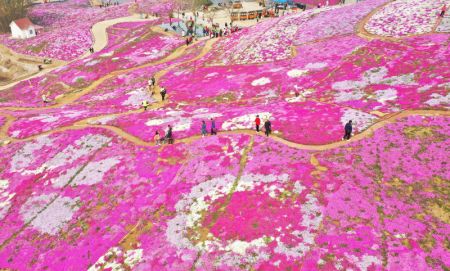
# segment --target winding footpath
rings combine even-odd
[[[130,110],[122,113],[106,114],[87,118],[76,122],[71,125],[58,128],[25,138],[21,139],[13,138],[8,135],[8,130],[17,118],[3,111],[18,111],[45,110],[57,108],[70,104],[94,90],[101,84],[107,80],[132,71],[159,64],[163,64],[177,59],[183,56],[190,47],[182,46],[176,49],[169,55],[161,59],[130,68],[121,70],[117,70],[98,79],[85,88],[80,91],[66,94],[55,100],[55,104],[45,107],[6,107],[0,108],[0,116],[4,117],[5,121],[0,129],[0,144],[7,144],[17,142],[23,142],[33,140],[40,136],[53,134],[71,130],[77,130],[89,128],[99,128],[109,130],[125,140],[140,146],[154,146],[153,142],[146,141],[140,138],[130,134],[118,127],[107,125],[101,125],[93,124],[96,120],[107,117],[128,115],[136,113],[142,112],[142,109]],[[422,110],[405,110],[400,112],[388,114],[382,113],[376,115],[380,117],[379,121],[353,137],[347,141],[332,142],[320,145],[314,145],[302,144],[297,142],[289,141],[275,134],[270,137],[274,140],[293,148],[299,149],[319,151],[341,147],[355,141],[358,141],[371,136],[375,131],[401,118],[417,115],[424,116],[441,116],[450,117],[450,111],[446,110]],[[100,51],[107,46],[108,42],[107,28],[116,24],[126,22],[137,22],[155,20],[153,17],[146,19],[139,18],[138,15],[130,16],[108,20],[97,23],[91,29],[94,41],[93,47],[95,51]],[[167,67],[159,71],[155,75],[157,81],[174,68],[200,59],[212,50],[214,43],[219,39],[211,39],[206,41],[200,53],[194,57],[187,60],[174,63]],[[388,37],[383,37],[371,34],[365,30],[365,25],[370,18],[378,11],[386,5],[392,2],[387,3],[375,9],[361,20],[356,27],[356,31],[358,35],[368,40],[379,39],[397,40],[399,39]],[[167,104],[161,102],[159,92],[161,87],[157,85],[154,97],[157,103],[151,105],[149,109],[157,109],[162,108]],[[253,136],[259,136],[254,130],[234,130],[232,131],[221,131],[220,135],[239,134],[245,134]],[[201,139],[200,135],[177,139],[177,142],[188,143]],[[156,26],[151,28],[151,31],[166,35],[171,35]],[[76,60],[89,56],[89,51]],[[13,85],[30,79],[28,78],[11,84]],[[201,41],[196,41],[194,44],[198,45]],[[0,87],[1,90],[11,86]],[[47,70],[44,72],[49,72],[52,70]],[[38,74],[34,76],[39,76],[43,74]],[[296,48],[293,46],[294,53]]]
[[[108,39],[107,28],[119,23],[130,22],[136,22],[151,21],[156,19],[156,17],[150,17],[146,19],[141,19],[136,13],[135,15],[108,20],[102,21],[95,24],[91,27],[91,31],[93,39],[93,44],[92,46],[96,52],[100,51],[106,47],[108,43]],[[59,60],[53,60],[53,64],[50,67],[43,70],[25,78],[22,78],[6,85],[0,86],[0,91],[10,88],[23,81],[26,81],[31,79],[37,77],[44,75],[64,65],[67,65],[71,63],[87,57],[92,54],[88,51],[79,57],[68,62],[63,61]],[[16,55],[21,55],[15,52],[14,52]],[[40,57],[34,57],[38,59]]]

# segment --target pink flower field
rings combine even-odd
[[[19,42],[0,37],[2,44],[22,53],[46,56],[52,52],[71,62],[43,75],[21,81],[11,87],[0,90],[0,263],[0,270],[212,270],[371,271],[448,270],[450,266],[449,159],[450,147],[450,35],[435,30],[434,12],[444,2],[368,0],[352,4],[330,6],[268,19],[223,38],[199,39],[187,47],[183,38],[159,28],[162,20],[117,23],[107,28],[108,45],[102,50],[80,58],[94,39],[89,30],[94,23],[130,15],[126,3],[104,9],[90,7],[86,1],[69,0],[61,3],[34,5],[29,16],[45,27],[39,37]],[[171,1],[137,1],[140,10],[165,15],[176,5]],[[272,129],[270,136],[255,131],[255,119],[258,114],[263,122],[270,118]],[[155,142],[155,133],[165,134],[170,124],[175,142]],[[351,119],[353,123],[352,139],[343,141],[344,126]],[[157,85],[151,89],[147,82],[154,75]],[[212,118],[218,135],[210,135]],[[160,91],[164,86],[168,95],[163,102]],[[206,122],[206,136],[202,136],[202,121]],[[43,46],[39,52],[27,48]],[[50,100],[47,104],[42,101],[42,94]]]
[[[0,42],[6,45],[17,52],[27,54],[63,60],[68,61],[73,60],[85,53],[92,44],[90,29],[95,23],[105,20],[121,17],[128,16],[129,4],[122,4],[118,6],[113,6],[103,9],[90,7],[89,1],[85,0],[72,0],[58,3],[49,3],[42,5],[38,5],[32,8],[28,16],[33,23],[44,28],[38,30],[37,36],[26,41],[11,39],[9,34],[5,35],[0,35]]]

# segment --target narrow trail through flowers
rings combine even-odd
[[[75,122],[73,125],[58,128],[28,137],[21,139],[11,138],[8,134],[8,129],[17,118],[6,112],[0,112],[0,116],[4,116],[7,119],[0,129],[0,139],[7,143],[12,142],[21,142],[33,140],[40,136],[71,130],[78,130],[88,128],[100,128],[109,130],[128,141],[140,146],[149,146],[154,145],[152,142],[146,141],[127,132],[118,127],[109,125],[93,125],[93,121],[106,117],[130,115],[141,112],[141,108],[120,113],[99,115]],[[46,107],[2,107],[0,110],[13,111],[20,111],[45,110],[59,108],[72,103],[91,92],[104,82],[109,79],[140,69],[155,65],[162,64],[175,60],[183,56],[190,47],[182,46],[176,49],[170,54],[162,59],[126,69],[114,71],[96,80],[86,87],[78,91],[74,91],[67,93],[56,99],[54,104]],[[381,116],[380,120],[372,125],[362,132],[356,135],[349,141],[336,142],[320,145],[312,145],[302,144],[286,140],[281,137],[276,135],[271,135],[274,140],[296,149],[315,150],[326,150],[336,148],[361,139],[371,136],[374,131],[382,127],[399,119],[414,115],[429,116],[439,115],[450,116],[450,112],[446,110],[405,110],[400,112],[389,114],[380,113],[375,115]],[[100,51],[108,44],[107,28],[118,23],[127,22],[136,22],[141,21],[152,20],[155,18],[141,19],[134,15],[130,16],[108,20],[97,23],[91,29],[94,40],[93,50]],[[165,68],[160,70],[154,74],[157,81],[176,67],[190,63],[200,59],[210,52],[213,48],[214,43],[220,39],[212,39],[205,42],[199,54],[194,57],[187,60],[172,64]],[[397,38],[380,36],[370,33],[365,29],[365,25],[370,18],[385,6],[393,2],[387,2],[387,3],[373,10],[357,24],[356,31],[358,35],[366,39],[370,39],[400,40]],[[162,102],[159,94],[161,87],[158,83],[155,88],[155,94],[153,98],[158,102],[150,106],[150,109],[157,109],[162,108],[166,105]],[[257,135],[255,131],[251,130],[235,130],[233,131],[221,131],[221,134],[238,134]],[[200,136],[190,136],[192,137],[181,138],[177,140],[179,142],[190,143],[201,138]],[[150,31],[165,35],[172,35],[155,25]],[[13,83],[14,85],[29,78]],[[320,42],[320,40],[315,40],[310,43]],[[85,57],[90,54],[86,53],[81,58]],[[193,44],[199,44],[202,41],[198,41]],[[7,87],[3,86],[0,90]]]

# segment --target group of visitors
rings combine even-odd
[[[117,6],[119,5],[119,1],[113,1],[103,2],[102,0],[102,4],[100,5],[101,9],[102,7]]]
[[[221,28],[219,24],[214,24],[212,28],[210,28],[207,26],[206,25],[203,29],[203,34],[204,36],[208,36],[211,38],[216,38],[220,37],[227,36],[240,30],[241,29],[237,26],[233,26],[232,23],[228,24],[229,23],[225,23],[225,27],[223,28]]]
[[[152,96],[155,95],[156,81],[156,80],[155,76],[152,76],[148,81],[148,88],[151,93]],[[160,92],[161,98],[163,102],[167,93],[166,89],[163,87],[161,87]]]
[[[173,144],[174,142],[173,134],[172,129],[173,129],[171,125],[168,125],[167,131],[164,135],[164,130],[161,135],[158,130],[157,132],[156,130],[154,137],[154,141],[156,145],[159,145],[167,143],[169,144]]]
[[[264,123],[265,135],[268,136],[271,134],[272,128],[271,123],[269,119],[270,118],[267,118]],[[259,116],[260,115],[257,115],[254,121],[255,122],[256,132],[259,133],[260,131],[261,120]]]
[[[217,135],[217,130],[215,121],[212,117],[211,119],[210,130],[211,135]],[[202,137],[206,136],[208,134],[207,130],[207,126],[205,121],[203,119],[202,123],[201,130]]]
[[[156,145],[160,145],[165,143],[172,144],[174,143],[174,139],[171,125],[168,125],[167,133],[161,135],[159,131],[155,131],[154,141]],[[352,120],[349,120],[346,124],[344,128],[344,136],[342,140],[349,140],[351,137],[353,128],[352,125]],[[265,134],[268,138],[272,131],[272,125],[270,120],[267,117],[264,122],[264,126]],[[217,129],[215,120],[212,117],[210,120],[210,135],[217,135]],[[206,120],[202,120],[201,127],[201,134],[203,139],[208,133],[207,125],[205,121]],[[261,132],[261,120],[259,115],[257,115],[254,121],[257,133]]]

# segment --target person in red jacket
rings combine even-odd
[[[444,16],[446,12],[447,7],[445,3],[441,10],[440,17],[444,17]]]
[[[259,134],[260,129],[259,129],[261,122],[260,117],[259,119],[259,115],[257,115],[255,120],[256,130]]]

